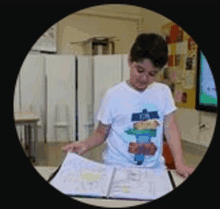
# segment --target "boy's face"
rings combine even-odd
[[[145,90],[148,86],[154,82],[156,78],[156,74],[158,73],[160,69],[159,68],[155,68],[152,63],[149,59],[146,59],[142,62],[130,62],[129,60],[130,74],[130,82],[133,87],[138,90]]]

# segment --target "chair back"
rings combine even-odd
[[[176,166],[175,165],[173,156],[168,144],[167,143],[166,141],[163,141],[163,156],[165,160],[165,162],[167,169],[176,169]]]

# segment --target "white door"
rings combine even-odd
[[[78,63],[77,67],[78,73],[78,140],[84,140],[92,134],[94,126],[93,117],[93,81],[92,64],[93,60],[92,56],[77,56]]]
[[[101,99],[103,98],[107,90],[122,81],[122,56],[120,55],[103,55],[101,56],[95,56],[94,59],[94,109],[95,123],[95,127],[96,129],[98,124],[97,117],[96,119],[98,113]]]
[[[20,86],[18,81],[16,87],[16,96],[15,98],[17,103],[19,96],[20,98],[21,103],[19,106],[20,107],[22,112],[32,112],[37,115],[39,119],[38,124],[38,141],[42,140],[43,141],[44,140],[45,126],[45,88],[46,90],[45,83],[45,78],[44,59],[42,56],[38,55],[29,54],[25,59],[23,63],[19,74],[20,78]],[[15,111],[17,112],[18,110],[18,105],[15,106]]]
[[[66,141],[71,141],[75,140],[75,100],[76,102],[75,93],[75,56],[59,55],[45,55],[46,63],[47,85],[47,142],[63,141],[68,142]]]

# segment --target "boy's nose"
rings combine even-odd
[[[149,77],[147,74],[145,74],[142,76],[143,82],[147,82]]]

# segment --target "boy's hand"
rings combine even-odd
[[[186,166],[185,164],[181,162],[182,163],[176,163],[176,170],[177,174],[184,178],[188,178],[194,171],[195,169],[191,167]]]
[[[76,154],[82,155],[88,151],[88,147],[87,147],[86,143],[82,142],[74,142],[72,143],[65,145],[67,146],[62,147],[62,151],[64,151],[66,153],[70,151],[71,152],[78,153]]]

